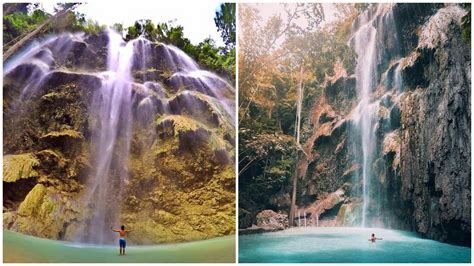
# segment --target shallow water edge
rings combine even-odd
[[[57,241],[30,236],[7,230],[3,230],[3,250],[4,258],[3,262],[31,262],[54,263],[63,262],[67,263],[78,262],[121,262],[125,263],[136,262],[147,262],[151,263],[168,262],[235,262],[235,236],[233,235],[206,240],[174,244],[153,245],[143,246],[135,246],[131,245],[126,248],[126,255],[121,257],[118,253],[118,247],[110,246],[101,246],[85,245],[69,242]]]

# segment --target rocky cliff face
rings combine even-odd
[[[84,229],[93,227],[92,214],[102,202],[106,212],[102,221],[106,231],[109,226],[123,224],[135,230],[128,236],[132,242],[140,244],[187,241],[232,234],[235,228],[235,175],[234,170],[235,150],[235,127],[232,116],[234,89],[223,80],[199,69],[197,65],[175,48],[141,39],[134,42],[130,81],[125,83],[130,90],[130,113],[119,112],[118,127],[113,145],[97,152],[101,139],[96,139],[104,128],[103,121],[112,117],[102,117],[98,111],[104,104],[106,85],[112,75],[108,70],[110,34],[103,33],[89,36],[64,34],[45,41],[6,66],[4,76],[4,166],[4,228],[41,237],[73,241],[92,239],[93,231]],[[91,187],[96,177],[98,161],[111,150],[105,186],[109,188],[107,195],[101,198]],[[196,71],[183,71],[185,64],[195,64]],[[122,156],[125,149],[129,156]],[[129,127],[119,126],[125,122]]]
[[[462,8],[456,5],[412,4],[398,4],[383,7],[383,12],[374,7],[367,11],[376,30],[374,69],[374,85],[369,95],[374,117],[373,123],[374,147],[368,168],[371,174],[365,182],[369,182],[367,196],[370,200],[366,210],[367,224],[415,231],[426,237],[442,241],[464,245],[470,245],[471,222],[470,143],[471,110],[470,103],[471,66],[470,49],[461,36],[460,20],[465,13]],[[313,130],[303,146],[308,156],[299,163],[299,175],[303,183],[299,190],[298,204],[300,213],[306,212],[310,222],[338,226],[360,225],[364,199],[362,192],[365,185],[361,177],[363,172],[361,133],[356,122],[360,99],[358,92],[358,74],[336,71],[338,75],[329,79],[321,96],[315,99],[308,125]],[[353,26],[354,33],[362,27],[363,19],[357,18]]]

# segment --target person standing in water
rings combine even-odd
[[[125,230],[125,226],[123,225],[122,225],[120,230],[118,229],[114,229],[111,225],[110,229],[115,232],[118,232],[120,236],[119,242],[120,250],[120,255],[125,255],[126,241],[125,236],[126,238],[126,233],[133,231],[131,230]]]
[[[373,232],[371,236],[369,239],[369,241],[371,241],[373,243],[377,242],[375,241],[378,240],[382,240],[384,239],[375,237],[375,235]]]

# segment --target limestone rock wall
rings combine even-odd
[[[158,43],[149,43],[149,53],[145,66],[136,60],[132,69],[134,80],[132,87],[133,119],[129,158],[113,159],[110,165],[127,168],[128,174],[121,199],[109,194],[109,201],[120,210],[119,221],[135,231],[129,235],[130,241],[137,244],[147,244],[196,240],[232,234],[235,229],[235,126],[232,118],[227,115],[222,104],[213,97],[209,87],[192,78],[172,79],[172,74],[178,70],[165,55],[165,47]],[[4,133],[4,227],[23,233],[53,239],[76,240],[81,224],[87,223],[87,211],[94,206],[84,206],[84,194],[94,171],[94,160],[91,155],[92,133],[96,129],[97,115],[92,108],[94,93],[102,88],[102,71],[106,70],[108,37],[104,32],[96,35],[78,37],[67,34],[57,39],[62,45],[60,50],[53,42],[33,56],[47,63],[35,64],[33,60],[21,63],[4,76],[3,101]],[[232,91],[224,81],[215,80],[215,90],[225,91],[228,100],[233,101]],[[43,79],[25,93],[25,85],[43,75]],[[119,131],[116,145],[124,145],[127,135]],[[137,59],[145,55],[136,54]]]
[[[391,7],[396,33],[387,35],[383,31],[383,20],[377,20],[381,41],[376,65],[378,83],[371,97],[378,102],[376,130],[376,153],[372,168],[373,176],[371,186],[377,188],[371,195],[377,199],[367,208],[374,216],[374,223],[385,227],[416,231],[424,237],[462,245],[470,245],[471,220],[470,145],[471,108],[470,103],[471,66],[470,49],[461,36],[460,18],[465,14],[459,5],[419,4],[397,4]],[[349,73],[327,83],[323,94],[317,98],[311,112],[310,127],[313,131],[304,146],[308,156],[300,162],[299,174],[303,184],[298,192],[300,196],[297,203],[300,209],[309,211],[315,209],[337,191],[343,191],[339,204],[332,204],[328,210],[337,214],[329,215],[336,226],[360,224],[361,185],[360,180],[361,166],[355,152],[360,146],[358,139],[351,130],[353,126],[351,114],[357,104],[354,76]]]

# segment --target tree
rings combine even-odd
[[[119,23],[114,23],[112,26],[112,28],[116,31],[120,33],[123,33],[124,29],[125,30],[123,26],[123,24]]]
[[[236,3],[224,3],[220,5],[220,9],[216,13],[214,20],[219,32],[221,32],[221,36],[226,46],[227,51],[235,47],[236,37]]]
[[[48,26],[54,22],[66,16],[67,16],[68,12],[74,9],[79,3],[64,3],[62,4],[58,4],[54,9],[58,12],[54,16],[50,16],[43,22],[39,25],[30,30],[25,31],[24,33],[11,41],[16,43],[11,46],[4,52],[3,61],[6,62],[11,55],[12,55],[30,41],[39,36],[42,32],[46,31]],[[39,16],[43,18],[45,16]]]
[[[279,108],[279,99],[289,99],[301,107],[301,102],[305,65],[305,52],[299,48],[300,42],[296,45],[291,45],[291,40],[300,38],[317,27],[325,19],[321,4],[296,4],[292,5],[284,4],[285,16],[277,15],[272,16],[262,24],[257,9],[249,5],[241,5],[239,15],[240,26],[239,39],[240,46],[239,65],[239,91],[241,102],[239,115],[242,121],[252,120],[252,108],[260,108],[266,110],[267,115],[264,124],[269,123],[282,131],[282,123],[279,116],[276,121],[272,117],[274,110]],[[243,176],[246,169],[252,169],[249,165],[254,164],[253,170],[248,170],[258,173],[255,169],[259,164],[251,160],[245,159],[241,161],[243,165],[238,176]],[[296,180],[296,167],[292,166],[290,171],[273,171],[280,173],[285,173],[286,181],[290,180],[294,184]],[[306,26],[302,26],[296,21],[303,17],[307,20]],[[294,199],[292,203],[290,214],[290,225],[293,219]],[[271,160],[274,165],[284,162],[279,160]],[[299,112],[295,126],[299,127]],[[266,159],[264,169],[268,168],[268,163]],[[288,88],[292,89],[281,90],[282,86]],[[293,138],[293,143],[297,144],[297,140]],[[297,153],[292,153],[292,157],[297,156]],[[246,158],[243,153],[238,156]],[[244,134],[241,138],[246,141]],[[266,170],[262,170],[265,176]],[[299,73],[297,77],[294,72]],[[282,133],[277,133],[278,137]],[[273,167],[269,169],[277,169]]]
[[[71,10],[75,9],[78,5],[83,4],[79,2],[66,2],[64,3],[59,3],[55,4],[54,8],[54,12],[57,13],[62,11]]]
[[[278,184],[282,187],[280,192],[290,196],[288,203],[290,225],[293,225],[300,175],[298,165],[301,160],[305,160],[310,152],[304,149],[302,145],[309,138],[303,126],[316,98],[322,93],[322,89],[328,78],[337,74],[341,64],[348,74],[353,72],[355,61],[355,52],[347,45],[352,23],[359,11],[352,3],[341,7],[335,22],[321,25],[324,15],[321,4],[283,4],[283,14],[275,14],[263,20],[256,5],[242,3],[239,7],[239,119],[239,180],[244,180],[240,188],[249,199],[241,200],[244,205],[263,199],[260,209],[271,207],[271,198],[275,197],[276,189],[271,190],[266,198],[258,192],[260,199],[254,198],[252,186],[264,191],[265,185]],[[291,144],[291,151],[283,157],[270,148],[277,143],[280,138],[287,139]],[[258,145],[252,140],[265,138],[271,145]],[[267,154],[268,159],[251,157],[253,153]],[[279,165],[285,165],[285,171],[279,171]],[[268,133],[276,137],[269,138]],[[277,179],[276,175],[283,175]]]

